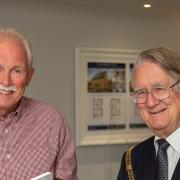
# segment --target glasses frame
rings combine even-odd
[[[136,91],[131,92],[131,96],[133,97],[133,100],[136,104],[145,104],[147,101],[148,94],[152,92],[151,91],[147,91],[146,89],[145,94],[146,92],[146,98],[144,102],[140,103],[138,103],[136,99],[135,98],[134,94],[136,94]],[[170,92],[171,88],[172,88],[177,85],[180,81],[180,80],[176,81],[175,83],[168,87],[165,86],[169,92],[169,96],[166,98],[162,99],[158,99],[156,100],[161,100],[159,101],[169,98],[170,94]],[[156,99],[155,96],[154,98]]]

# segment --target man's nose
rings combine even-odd
[[[158,104],[159,102],[159,100],[155,98],[153,94],[151,93],[153,92],[149,92],[147,95],[146,105],[149,107],[152,107]]]
[[[1,72],[0,79],[0,83],[5,86],[7,86],[11,84],[11,80],[10,73],[9,72],[5,72],[2,74]]]

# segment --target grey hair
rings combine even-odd
[[[0,42],[2,41],[11,40],[9,41],[14,40],[21,44],[24,48],[27,58],[28,64],[28,68],[31,68],[33,64],[33,60],[32,55],[31,46],[30,44],[23,34],[19,32],[13,28],[0,28]]]
[[[157,64],[169,74],[175,81],[179,81],[180,79],[180,56],[174,51],[168,48],[163,47],[159,47],[159,48],[150,49],[142,51],[138,56],[136,61],[136,65],[135,65],[134,70],[135,72],[137,65],[147,61]]]

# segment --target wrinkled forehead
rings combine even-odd
[[[27,60],[27,56],[26,51],[24,46],[21,42],[14,40],[0,40],[0,51],[7,50],[11,50],[13,54],[14,51],[16,51],[20,52],[24,54]]]
[[[132,87],[134,88],[139,87],[143,88],[147,86],[152,86],[157,83],[162,83],[168,84],[172,82],[173,82],[173,78],[168,72],[168,71],[163,68],[163,67],[156,63],[154,63],[150,61],[145,61],[141,63],[140,63],[136,66],[132,75]]]
[[[29,66],[28,65],[27,55],[23,45],[22,44],[18,42],[13,40],[9,40],[3,41],[0,40],[0,54],[1,62],[4,58],[7,62],[8,59],[12,59],[13,60],[18,61],[25,64],[25,66]]]

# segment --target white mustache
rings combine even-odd
[[[0,85],[0,90],[9,92],[13,91],[14,93],[16,91],[16,87],[14,86],[3,86],[1,83]]]

